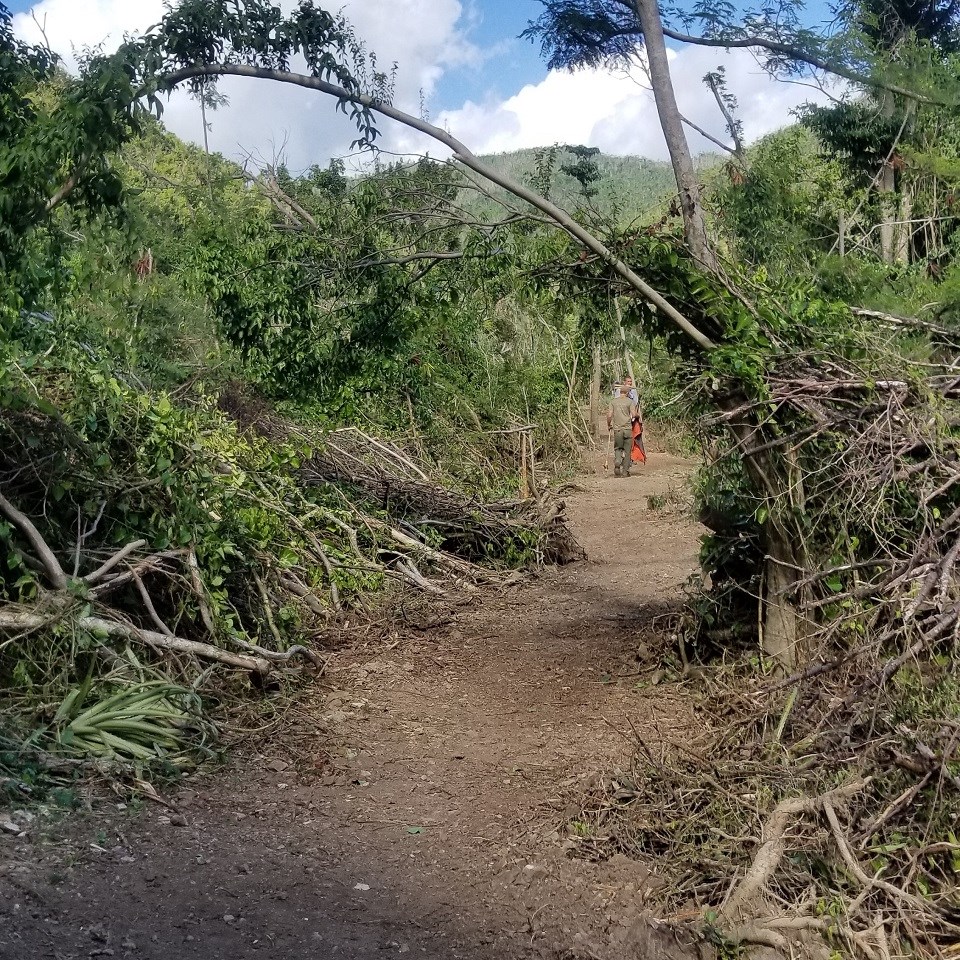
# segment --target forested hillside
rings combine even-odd
[[[673,173],[668,162],[638,157],[605,155],[594,147],[559,145],[488,156],[481,159],[519,182],[535,184],[565,209],[594,208],[602,215],[622,224],[639,223],[646,225],[663,214],[676,189]],[[707,172],[719,166],[720,159],[715,153],[698,157],[698,169]],[[489,201],[478,201],[473,204],[481,213],[490,214],[494,208]],[[509,195],[506,191],[494,189],[493,196],[503,200]]]
[[[707,529],[685,603],[646,609],[641,630],[660,661],[639,671],[655,685],[667,677],[703,724],[698,742],[653,752],[640,742],[630,771],[599,782],[566,824],[570,856],[644,858],[663,882],[658,910],[686,917],[695,943],[723,958],[760,944],[786,955],[937,958],[954,955],[959,927],[956,797],[960,784],[960,581],[960,307],[957,22],[955,6],[851,3],[829,37],[768,11],[740,22],[731,9],[688,14],[704,35],[680,33],[652,2],[549,0],[530,30],[554,68],[623,64],[643,41],[671,164],[606,157],[576,144],[489,158],[391,103],[391,86],[344,19],[305,2],[289,14],[265,0],[182,0],[154,29],[65,73],[50,50],[22,43],[0,7],[0,790],[26,804],[88,777],[143,784],[214,758],[235,715],[307,685],[321,673],[342,624],[388,623],[433,600],[454,604],[517,584],[519,572],[583,559],[556,491],[598,442],[595,417],[615,375],[634,368],[648,425],[697,458],[689,508]],[[217,78],[232,74],[307,87],[353,120],[360,148],[375,148],[381,123],[400,121],[452,150],[452,162],[371,163],[367,175],[347,177],[338,159],[299,172],[278,164],[252,169],[178,140],[163,128],[161,93],[182,87],[214,103]],[[693,161],[671,91],[662,19],[676,42],[750,46],[774,74],[830,73],[850,84],[848,96],[751,145],[744,143],[735,100],[717,74],[708,84],[729,128],[730,154]]]

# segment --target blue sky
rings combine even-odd
[[[470,35],[479,47],[497,51],[480,70],[465,69],[457,71],[444,86],[444,93],[453,102],[482,98],[485,94],[505,96],[521,88],[524,84],[538,81],[546,75],[546,69],[539,57],[539,48],[528,39],[520,40],[519,35],[527,26],[530,20],[536,19],[542,8],[537,0],[474,0],[464,6],[471,24]]]
[[[589,70],[570,75],[547,71],[537,44],[517,37],[543,10],[538,0],[330,0],[331,9],[341,6],[381,63],[399,62],[395,103],[416,114],[423,93],[431,120],[451,131],[477,152],[494,152],[562,142],[595,144],[606,152],[663,158],[667,155],[643,72]],[[220,85],[231,105],[212,116],[211,145],[229,156],[263,162],[282,157],[295,170],[348,152],[354,132],[316,94],[276,84],[228,78]],[[749,140],[790,122],[791,110],[806,99],[823,100],[823,95],[805,87],[774,82],[767,77],[749,52],[687,47],[671,52],[674,81],[682,111],[691,121],[724,139],[723,121],[702,83],[703,74],[724,65],[731,91],[740,99],[742,122]],[[13,28],[28,40],[39,40],[39,31],[25,11],[32,9],[45,28],[52,46],[68,59],[74,46],[119,44],[125,31],[139,32],[159,20],[164,0],[4,0],[17,14]],[[202,132],[197,105],[181,94],[174,95],[163,118],[171,130],[196,142]],[[403,128],[383,127],[383,145],[393,152],[442,154],[439,148]],[[806,16],[813,23],[828,16],[823,0],[817,0]],[[705,140],[692,133],[693,149],[713,149]]]

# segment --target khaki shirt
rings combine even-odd
[[[632,418],[635,412],[636,407],[632,400],[627,396],[620,396],[612,400],[610,408],[612,427],[615,430],[625,430],[631,427]]]

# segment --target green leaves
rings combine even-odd
[[[143,764],[160,761],[181,765],[188,759],[187,751],[192,741],[199,746],[198,731],[208,739],[213,731],[212,725],[201,719],[198,698],[190,690],[162,681],[145,682],[104,694],[88,705],[93,684],[91,674],[84,681],[68,693],[58,708],[53,720],[52,742],[61,752],[118,759]]]

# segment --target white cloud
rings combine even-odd
[[[541,83],[527,86],[507,100],[477,104],[469,102],[459,109],[443,111],[437,121],[478,153],[494,153],[561,142],[590,144],[614,155],[634,154],[665,160],[667,153],[653,98],[639,66],[630,73],[591,69],[572,73],[551,71]],[[670,51],[671,71],[680,110],[685,117],[725,142],[729,142],[721,115],[712,96],[702,82],[703,75],[724,65],[729,90],[737,97],[746,140],[751,141],[792,122],[791,110],[805,101],[826,102],[828,98],[819,91],[770,79],[748,52],[689,47],[678,51]],[[697,152],[717,148],[694,131],[688,130],[691,147]]]
[[[558,142],[587,143],[613,154],[637,154],[664,159],[666,151],[651,93],[637,84],[644,79],[638,69],[633,75],[588,69],[574,74],[554,72],[506,99],[467,104],[441,112],[435,119],[478,153],[497,152]],[[469,43],[468,28],[479,13],[475,0],[391,0],[347,0],[343,10],[378,58],[381,70],[398,62],[395,102],[400,108],[418,114],[420,95],[435,96],[444,72],[455,67],[480,67],[488,53]],[[211,147],[235,158],[249,152],[269,160],[280,147],[294,170],[347,152],[356,132],[328,98],[306,90],[264,81],[225,77],[220,86],[231,105],[211,115]],[[818,99],[815,91],[770,80],[747,51],[687,48],[671,53],[673,77],[681,110],[693,121],[721,138],[726,138],[718,109],[700,80],[706,72],[724,63],[730,90],[740,99],[740,114],[749,140],[790,122],[790,109],[808,99]],[[41,0],[33,10],[54,49],[68,56],[72,49],[101,44],[108,50],[120,43],[125,33],[143,31],[163,16],[163,0]],[[164,122],[177,134],[198,143],[203,137],[198,106],[183,93],[176,93],[164,114]],[[444,155],[444,148],[398,125],[382,121],[383,149]],[[41,33],[29,15],[16,15],[13,27],[23,37],[38,42]],[[693,149],[713,149],[703,138],[691,133]]]
[[[160,20],[164,12],[163,0],[43,0],[32,7],[32,14],[17,14],[13,21],[15,33],[32,42],[39,42],[43,39],[41,27],[54,50],[67,58],[68,66],[72,61],[71,52],[86,47],[103,45],[106,50],[115,49],[123,39],[125,33],[142,31]]]
[[[319,94],[282,84],[226,77],[219,86],[231,105],[209,115],[211,147],[235,158],[249,152],[268,158],[282,145],[290,166],[296,169],[346,153],[357,132],[350,122],[335,111],[333,102]],[[394,0],[388,5],[375,0],[346,0],[342,9],[368,47],[378,55],[378,69],[387,70],[397,62],[395,104],[417,115],[421,96],[431,96],[444,72],[452,67],[480,65],[485,53],[469,42],[463,29],[461,0],[430,0],[428,16],[421,0]],[[41,24],[52,47],[66,58],[68,68],[75,63],[72,51],[102,44],[106,51],[117,48],[125,33],[141,32],[159,21],[164,11],[163,0],[41,0],[33,9],[33,17],[23,13],[14,17],[14,31],[31,42],[41,42]],[[198,105],[180,92],[172,97],[163,120],[174,133],[198,143],[203,137]],[[283,7],[292,8],[294,0],[282,0]]]

